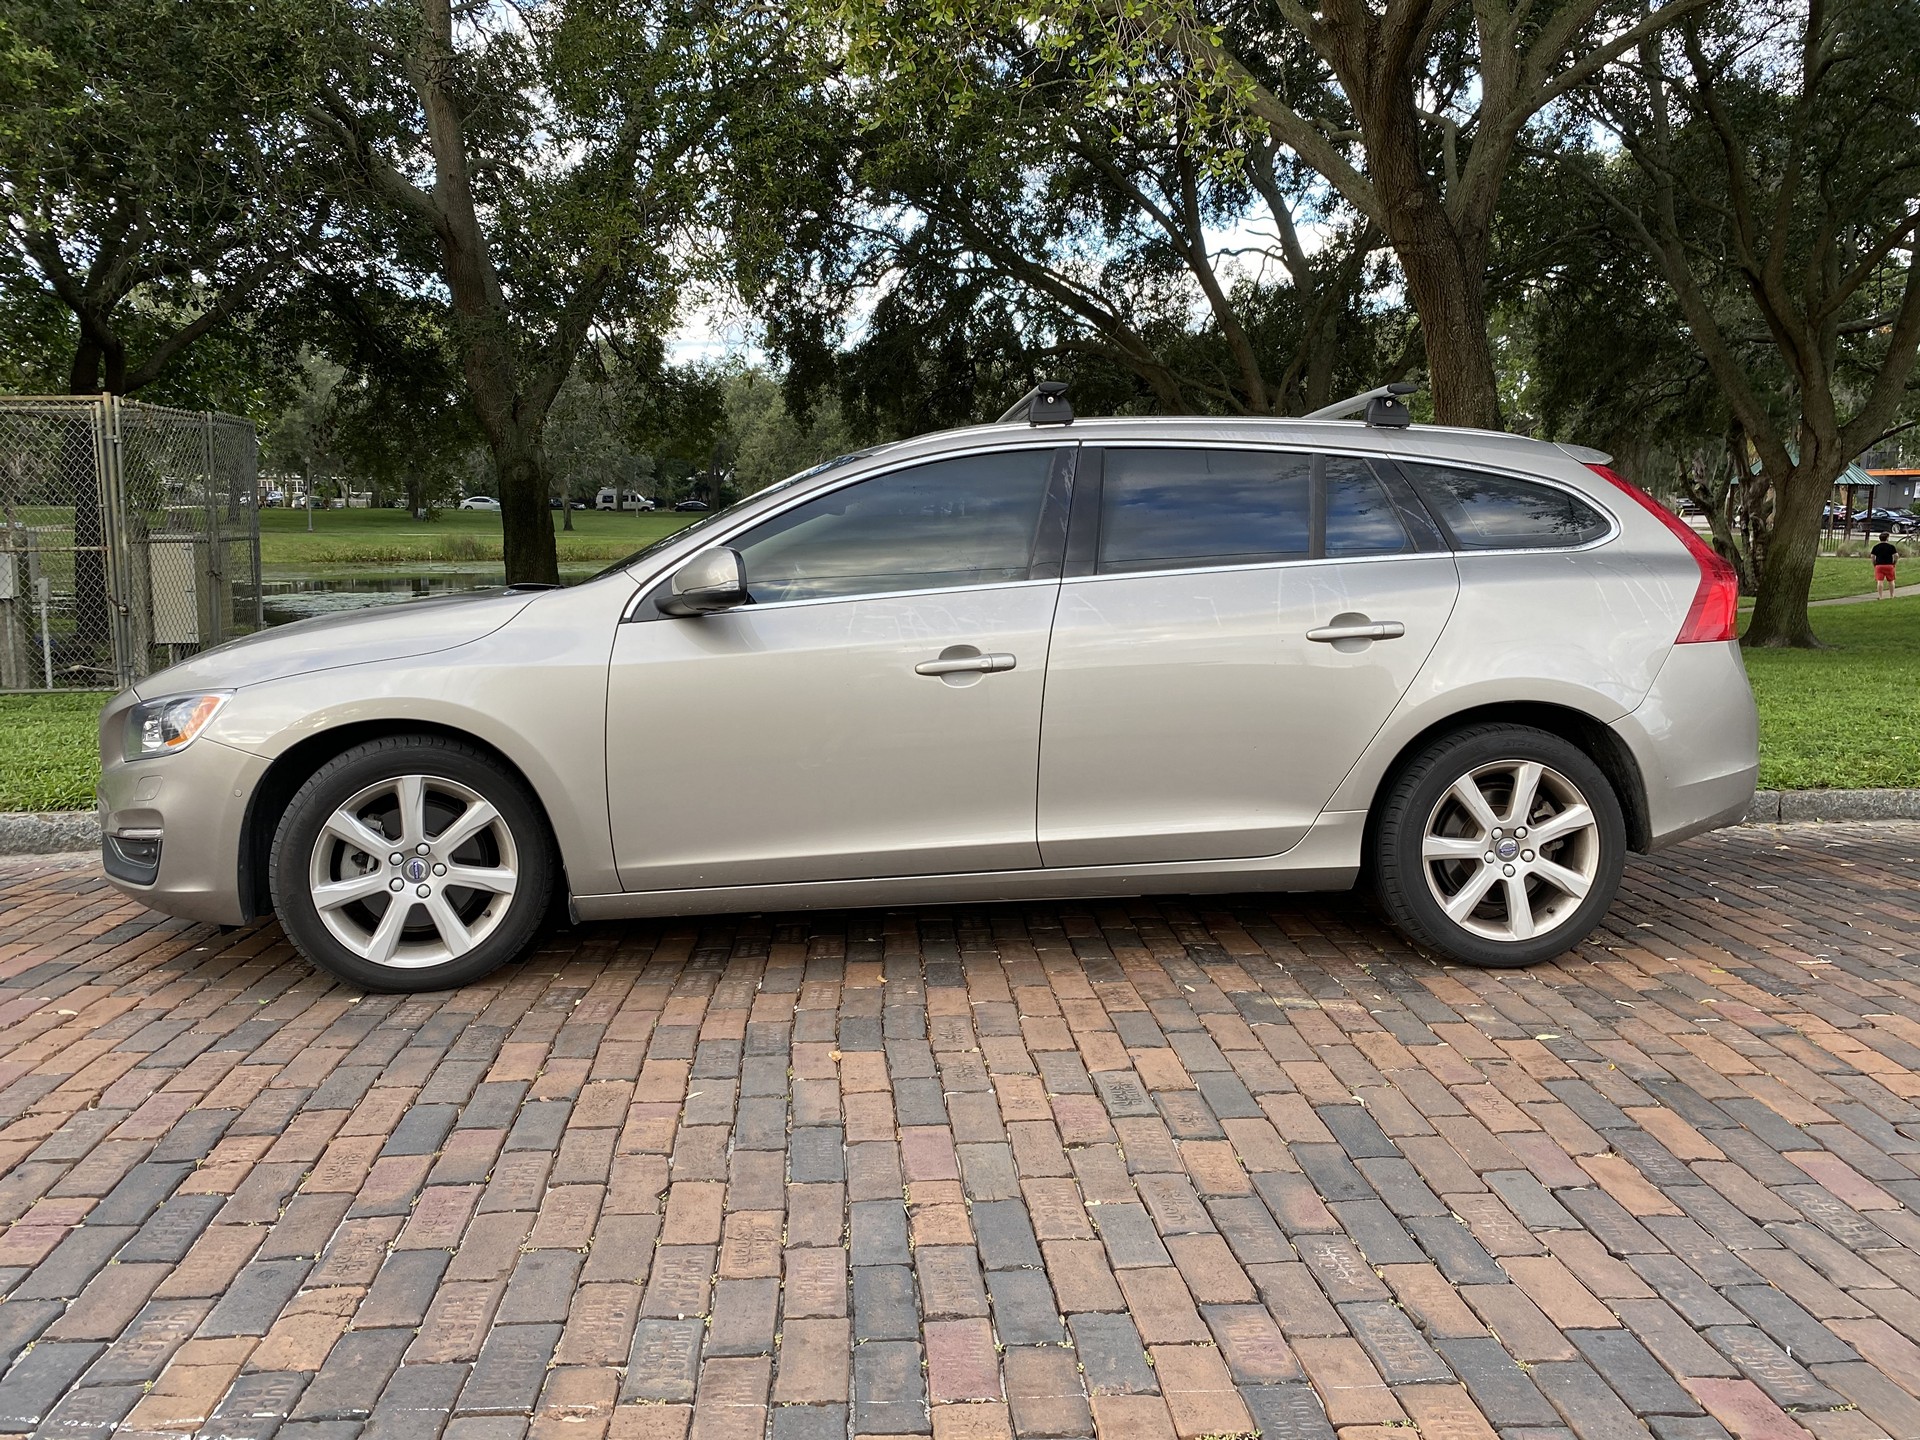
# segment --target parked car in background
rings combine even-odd
[[[558,496],[550,498],[549,507],[553,510],[571,509],[578,511],[584,510],[588,507],[584,501],[577,499],[567,501]]]
[[[704,512],[709,510],[709,505],[704,501],[697,498],[688,498],[679,502],[673,507],[676,512]]]
[[[601,511],[614,511],[617,507],[620,511],[647,512],[655,510],[656,506],[653,500],[630,491],[617,491],[611,487],[600,489],[596,497],[595,509]]]
[[[1920,529],[1920,517],[1909,511],[1896,511],[1884,507],[1871,510],[1867,520],[1870,529],[1884,529],[1906,533]]]
[[[1737,585],[1729,564],[1592,450],[1490,432],[1409,426],[1396,403],[1360,422],[1156,417],[975,426],[841,457],[686,526],[578,586],[475,592],[307,621],[245,637],[142,680],[103,710],[100,807],[106,871],[126,894],[193,920],[235,925],[272,910],[314,963],[365,988],[426,991],[467,982],[527,952],[561,885],[580,919],[1182,893],[1346,889],[1364,875],[1392,924],[1429,951],[1473,966],[1525,966],[1581,944],[1607,913],[1629,852],[1665,846],[1743,816],[1757,776],[1756,718],[1735,636]],[[669,766],[617,738],[682,730],[694,715],[713,766]]]
[[[481,511],[498,512],[501,508],[497,499],[486,496],[472,496],[464,498],[460,503],[459,509],[463,511]]]

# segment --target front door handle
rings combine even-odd
[[[1342,617],[1336,623],[1310,630],[1306,634],[1307,640],[1328,644],[1343,641],[1367,641],[1399,638],[1405,635],[1404,623],[1396,621],[1347,621]]]
[[[935,677],[968,672],[991,673],[1010,671],[1016,668],[1016,656],[1004,652],[947,657],[921,662],[914,667],[916,674]]]

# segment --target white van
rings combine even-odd
[[[639,512],[653,511],[656,507],[652,500],[631,491],[616,491],[613,487],[599,489],[594,508],[599,511],[612,511],[617,508],[622,511]]]

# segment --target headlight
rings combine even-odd
[[[212,720],[229,698],[229,693],[220,693],[170,697],[137,705],[129,713],[125,758],[134,760],[172,753],[185,748]]]

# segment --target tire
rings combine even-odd
[[[456,988],[520,957],[531,945],[549,912],[557,867],[552,837],[538,804],[523,782],[475,746],[439,737],[402,735],[357,744],[326,764],[301,787],[278,822],[268,876],[275,910],[298,951],[321,969],[366,990],[412,992]],[[396,919],[389,919],[400,895],[408,908]]]
[[[1370,857],[1378,899],[1390,920],[1408,939],[1461,963],[1486,968],[1522,968],[1570,950],[1590,935],[1610,907],[1623,874],[1627,845],[1623,808],[1608,779],[1584,752],[1550,732],[1512,724],[1482,724],[1442,737],[1419,754],[1396,776],[1380,804]],[[1513,814],[1514,800],[1530,777],[1533,797],[1524,817]],[[1543,831],[1551,837],[1542,845],[1528,843]]]

